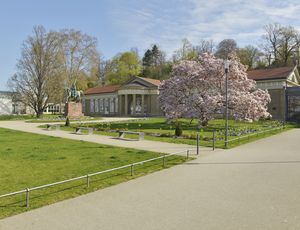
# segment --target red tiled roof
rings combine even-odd
[[[107,93],[111,93],[117,91],[120,87],[120,85],[110,85],[106,86],[98,86],[93,88],[87,89],[84,93],[85,95],[96,94]]]
[[[159,86],[161,82],[160,80],[154,79],[149,78],[139,77],[140,78],[143,80],[148,82],[154,85]]]
[[[252,70],[247,72],[248,76],[249,79],[258,80],[262,80],[281,79],[286,79],[290,74],[293,71],[294,67],[280,67],[278,68],[266,69]]]

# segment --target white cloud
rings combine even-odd
[[[248,1],[232,0],[228,1],[212,0],[208,1],[204,0],[177,0],[162,2],[157,0],[153,1],[138,1],[136,0],[121,4],[121,7],[115,7],[111,14],[114,19],[115,25],[120,29],[120,33],[134,46],[139,47],[142,51],[154,43],[158,43],[168,54],[172,54],[174,50],[178,48],[183,38],[188,38],[192,43],[196,44],[201,39],[213,39],[216,43],[226,38],[232,38],[236,40],[240,46],[257,43],[263,33],[263,26],[269,23],[276,22],[286,25],[293,25],[296,29],[300,27],[298,20],[298,12],[300,12],[300,4],[297,0],[293,1],[288,1],[256,0]]]

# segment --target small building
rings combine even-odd
[[[13,92],[5,91],[0,91],[0,115],[6,115],[17,114],[22,113],[21,107],[19,103],[18,103],[14,100],[14,96]]]
[[[158,98],[159,92],[158,87],[161,81],[154,79],[138,77],[134,77],[134,78],[125,84],[121,85],[98,86],[90,89],[86,90],[82,99],[83,113],[89,116],[159,116],[163,114],[160,108]]]
[[[278,67],[280,68],[263,69],[248,71],[248,78],[255,80],[257,84],[257,88],[263,89],[267,89],[271,97],[271,101],[268,106],[268,111],[272,114],[273,119],[284,120],[288,120],[288,109],[293,110],[291,102],[288,98],[289,92],[293,92],[294,93],[299,91],[300,82],[300,78],[299,73],[296,67]],[[296,101],[300,99],[299,97]]]

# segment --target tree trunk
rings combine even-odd
[[[202,120],[201,123],[202,126],[204,127],[208,125],[208,120]]]
[[[40,110],[36,112],[36,116],[37,118],[41,118],[43,115],[43,110]]]

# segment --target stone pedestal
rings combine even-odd
[[[78,102],[67,102],[65,106],[65,117],[77,118],[78,117],[82,117],[85,115],[82,112],[82,103]]]

